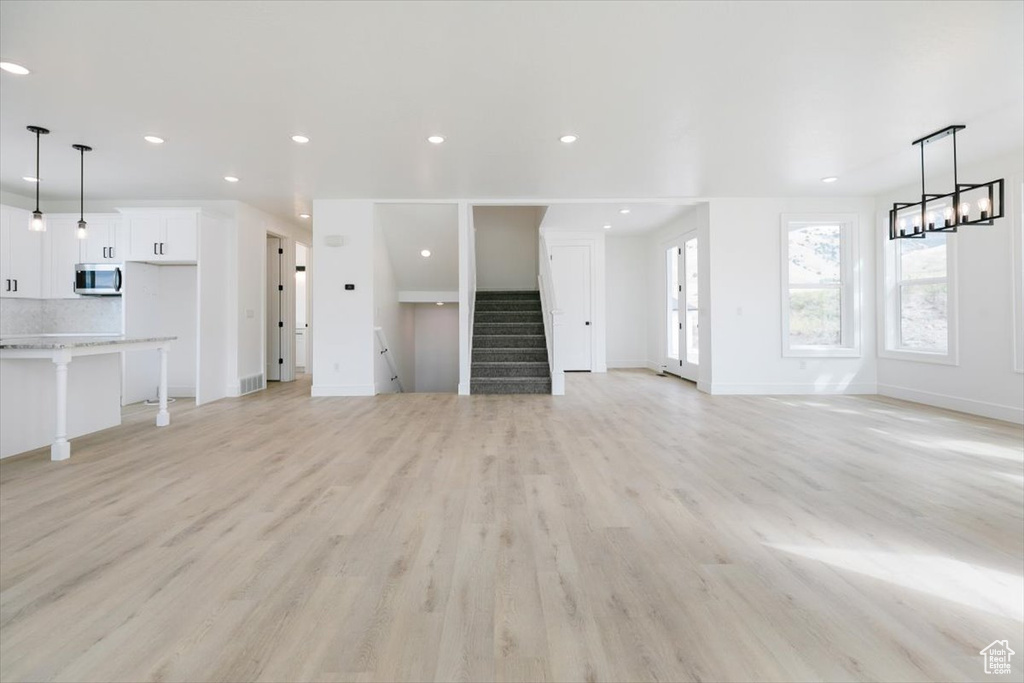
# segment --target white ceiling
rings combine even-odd
[[[618,236],[642,234],[665,225],[692,208],[691,204],[641,203],[618,202],[614,203],[589,203],[555,204],[549,206],[540,227],[542,231],[562,230],[591,232],[598,231],[610,236]],[[619,213],[621,209],[630,209],[628,214]],[[604,229],[604,225],[612,225],[610,229]]]
[[[1024,3],[1020,2],[550,2],[345,3],[341,2],[57,2],[5,0],[0,4],[0,58],[30,67],[29,77],[0,73],[0,188],[25,195],[33,190],[20,178],[33,170],[33,141],[25,125],[45,125],[54,131],[44,142],[44,198],[72,199],[78,194],[74,142],[96,147],[87,157],[87,190],[93,198],[240,199],[287,219],[310,207],[312,198],[611,198],[866,194],[915,181],[918,161],[909,141],[951,123],[967,123],[960,147],[962,165],[1024,146]],[[167,138],[160,148],[142,142],[144,133]],[[580,135],[571,147],[557,142],[565,131]],[[438,147],[424,141],[435,132],[449,138]],[[296,132],[313,139],[306,147],[289,141]],[[841,180],[825,186],[819,178],[831,175]],[[221,180],[227,174],[242,178],[236,185]]]
[[[376,209],[376,221],[383,231],[398,291],[457,291],[459,287],[458,246],[458,210],[455,204],[377,204]],[[430,257],[424,258],[420,252],[425,249],[432,251]]]

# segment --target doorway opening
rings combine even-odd
[[[295,247],[295,347],[295,364],[297,373],[310,373],[309,367],[311,330],[309,325],[311,314],[311,298],[308,284],[309,274],[309,246],[296,242]]]
[[[698,381],[700,356],[699,345],[699,325],[701,304],[699,284],[699,250],[698,235],[695,231],[683,235],[666,249],[666,352],[665,371],[694,382]]]

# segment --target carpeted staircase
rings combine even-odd
[[[551,394],[551,384],[540,297],[537,291],[477,291],[475,305],[471,389],[471,394]]]

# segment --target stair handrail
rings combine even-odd
[[[564,372],[555,352],[556,347],[555,340],[556,330],[561,324],[562,310],[557,307],[557,303],[550,266],[551,257],[543,233],[539,238],[539,260],[538,285],[540,294],[549,368],[553,395],[564,395]]]
[[[385,333],[382,327],[376,326],[374,330],[380,349],[380,355],[383,355],[387,363],[391,375],[390,382],[396,385],[398,394],[404,392],[403,386],[399,378],[399,374],[397,366],[388,344]]]

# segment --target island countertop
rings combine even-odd
[[[107,346],[128,345],[142,343],[165,342],[173,341],[177,338],[172,336],[160,337],[131,337],[115,335],[86,335],[80,336],[44,335],[32,337],[13,337],[0,339],[0,350],[60,350]]]

